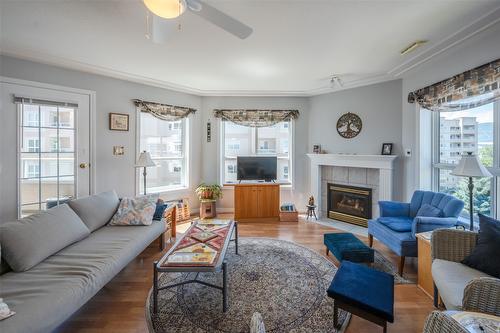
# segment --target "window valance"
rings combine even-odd
[[[151,102],[136,99],[132,102],[139,108],[141,112],[149,113],[155,117],[162,120],[169,121],[176,121],[186,117],[190,114],[196,112],[196,109],[191,108]]]
[[[408,103],[417,103],[424,108],[433,111],[457,111],[472,108],[491,103],[500,99],[500,58],[489,63],[467,71],[427,87],[409,93],[408,98]]]
[[[267,110],[245,109],[214,109],[214,115],[216,118],[220,118],[225,121],[230,121],[236,124],[251,127],[265,127],[274,125],[278,123],[298,118],[299,114],[299,110]]]

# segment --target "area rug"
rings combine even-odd
[[[239,256],[234,253],[234,242],[230,245],[226,255],[229,271],[228,277],[229,285],[229,308],[226,313],[222,313],[222,298],[221,291],[198,284],[190,284],[171,289],[160,291],[157,314],[152,314],[151,290],[146,303],[146,315],[150,331],[156,333],[171,332],[188,333],[249,332],[249,326],[252,315],[256,311],[262,314],[267,332],[344,332],[350,318],[350,313],[339,310],[339,329],[333,326],[333,300],[327,296],[326,292],[337,269],[334,264],[316,252],[293,242],[266,238],[239,238]],[[165,273],[160,276],[161,285],[176,283],[186,279],[194,278],[195,274]],[[200,273],[197,279],[211,283],[222,285],[222,273]]]
[[[413,284],[417,282],[406,278],[398,274],[397,270],[394,264],[382,255],[379,251],[375,250],[374,263],[372,264],[372,268],[388,273],[394,276],[394,280],[395,284]]]

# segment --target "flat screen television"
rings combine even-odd
[[[244,180],[256,180],[273,181],[277,179],[277,156],[237,156],[237,180],[241,181]]]

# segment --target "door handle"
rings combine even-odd
[[[87,163],[80,163],[79,166],[81,169],[84,169],[89,167],[91,165]]]

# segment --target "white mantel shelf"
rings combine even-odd
[[[310,174],[311,194],[316,199],[319,215],[322,211],[321,192],[321,166],[328,166],[351,167],[377,169],[379,170],[379,200],[393,200],[393,185],[394,163],[398,156],[396,155],[369,155],[347,154],[307,154],[310,160]]]

